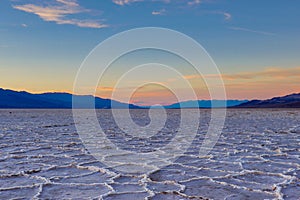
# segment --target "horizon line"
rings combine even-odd
[[[90,96],[97,97],[103,99],[107,99],[121,102],[121,101],[109,98],[99,96],[91,94],[76,94],[72,92],[68,91],[64,90],[66,91],[53,90],[43,91],[36,92],[28,90],[23,89],[19,89],[9,88],[0,87],[0,89],[13,91],[18,92],[24,92],[35,95],[51,93],[54,94],[62,93],[79,96]],[[183,101],[180,102],[197,101],[205,100],[203,101],[216,100],[245,100],[249,101],[254,100],[266,100],[278,97],[281,97],[294,94],[299,94],[300,92],[299,90],[299,92],[289,93],[287,93],[283,95],[278,95],[263,99],[254,98],[252,99],[240,98],[236,98],[218,99],[204,99],[206,98],[200,99],[191,99]]]

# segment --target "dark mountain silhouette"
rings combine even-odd
[[[72,108],[72,99],[73,97],[77,99],[79,103],[75,108],[90,108],[89,103],[95,101],[95,108],[102,109],[111,108],[111,104],[115,108],[131,108],[140,108],[132,104],[128,104],[108,99],[105,99],[88,95],[74,95],[67,93],[53,93],[33,94],[23,91],[19,92],[11,90],[5,89],[0,89],[0,108],[43,108],[48,109],[57,108],[64,109],[62,108],[68,109]]]
[[[271,99],[263,100],[254,100],[238,105],[234,107],[237,108],[300,108],[300,93],[296,94],[292,94],[281,97],[275,97]]]
[[[76,98],[79,102],[76,108],[91,108],[90,102],[94,102],[97,109],[123,108],[143,108],[132,104],[128,104],[113,100],[96,97],[89,95],[74,95],[67,93],[50,93],[34,94],[23,91],[19,92],[7,89],[0,88],[0,108],[21,108],[34,109],[38,108],[51,109],[68,109],[72,108],[72,98]],[[179,103],[172,104],[164,107],[169,109],[186,108],[210,108],[212,107],[217,108],[221,107],[240,108],[300,108],[300,93],[298,94],[293,94],[281,97],[275,97],[271,99],[265,100],[254,100],[250,101],[244,100],[209,100],[187,101]]]
[[[245,100],[200,100],[196,101],[196,100],[194,101],[187,101],[179,103],[177,103],[170,105],[164,107],[169,108],[177,108],[175,109],[182,108],[219,108],[230,107],[238,105],[249,101]]]

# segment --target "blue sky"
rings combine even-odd
[[[229,98],[242,98],[241,84],[249,85],[249,90],[243,97],[248,98],[264,98],[290,92],[300,92],[299,84],[300,68],[300,36],[300,1],[293,1],[275,0],[271,1],[251,0],[227,0],[112,0],[48,0],[44,1],[36,0],[1,0],[0,8],[0,87],[36,92],[49,91],[71,91],[74,77],[78,68],[85,57],[99,42],[119,32],[133,28],[151,26],[169,28],[179,31],[195,39],[208,51],[224,75],[234,77],[225,81],[229,89]],[[268,92],[260,91],[264,83]],[[242,79],[241,76],[246,74],[252,78]],[[276,83],[282,87],[273,87]],[[259,93],[255,93],[255,89],[259,89]],[[285,74],[283,77],[277,74]],[[257,85],[258,81],[262,85]],[[268,73],[271,69],[272,73]]]

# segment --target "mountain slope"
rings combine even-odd
[[[30,109],[41,108],[49,109],[54,108],[63,108],[68,109],[72,108],[72,98],[76,98],[80,104],[76,108],[91,108],[89,102],[95,102],[95,108],[100,109],[108,109],[112,107],[115,108],[135,108],[142,108],[132,104],[128,104],[108,99],[98,98],[100,97],[94,97],[90,95],[74,95],[67,93],[54,93],[32,94],[24,91],[20,92],[0,88],[0,108],[26,108]],[[208,100],[188,101],[165,106],[165,108],[173,109],[184,108],[212,108],[210,107],[218,108],[227,106],[233,108],[300,108],[300,93],[298,94],[292,94],[281,97],[275,97],[271,99],[263,100],[254,100],[250,101],[244,100]]]
[[[72,108],[72,97],[77,98],[79,104],[76,108],[91,108],[87,105],[91,105],[89,103],[95,101],[95,108],[100,109],[111,108],[111,104],[115,108],[128,108],[128,106],[131,108],[138,108],[140,107],[130,104],[123,103],[113,100],[100,98],[98,97],[94,97],[90,95],[74,95],[67,93],[54,93],[32,94],[24,91],[20,92],[15,91],[11,90],[5,90],[0,88],[0,108],[49,108],[47,109],[55,108],[65,108],[67,109]]]
[[[239,108],[300,108],[300,93],[296,94],[292,94],[281,97],[275,97],[271,99],[263,100],[254,100],[238,105],[234,107]]]
[[[173,105],[166,106],[166,108],[204,108],[218,108],[235,106],[249,101],[245,100],[199,100],[197,101],[187,101],[179,103],[171,104]]]

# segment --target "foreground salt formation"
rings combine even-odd
[[[208,156],[198,157],[198,151],[209,121],[209,110],[201,111],[201,124],[198,135],[186,153],[180,157],[173,163],[161,169],[142,174],[127,174],[118,172],[118,168],[122,170],[132,167],[125,158],[116,157],[120,165],[113,168],[108,167],[95,159],[84,147],[76,131],[71,111],[63,110],[0,110],[0,199],[20,198],[27,199],[98,199],[217,199],[300,199],[300,110],[246,110],[229,110],[223,132],[217,144]],[[163,144],[169,140],[176,129],[176,116],[178,116],[178,110],[168,110],[169,116],[174,118],[167,125],[167,130],[158,137],[147,141],[135,138],[127,138],[125,143],[118,130],[109,123],[102,120],[102,126],[108,130],[108,137],[122,148],[134,151],[150,151]],[[148,119],[145,110],[137,110],[132,113],[138,124],[146,124]],[[100,119],[107,115],[109,111],[101,109],[98,113]]]

